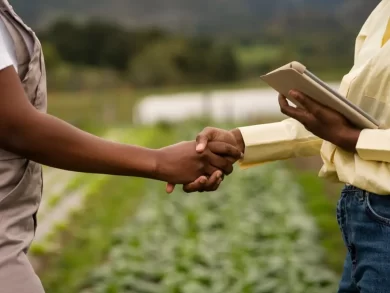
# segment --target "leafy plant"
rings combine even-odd
[[[108,293],[133,292],[138,293],[193,292],[331,292],[335,287],[335,276],[323,264],[324,257],[322,249],[318,242],[318,232],[311,217],[307,215],[301,203],[302,199],[301,190],[283,165],[277,164],[237,173],[227,180],[220,191],[212,195],[188,196],[177,195],[167,198],[162,196],[156,184],[150,186],[148,195],[138,212],[135,219],[127,223],[115,233],[110,254],[106,263],[92,272],[84,284],[82,293]]]

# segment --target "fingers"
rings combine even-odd
[[[303,93],[295,90],[291,90],[289,93],[292,97],[296,99],[307,111],[315,115],[323,106],[322,106],[312,99]]]
[[[207,158],[208,162],[206,163],[205,170],[206,174],[211,176],[215,171],[220,170],[224,173],[224,174],[229,175],[233,172],[233,166],[229,161],[229,160],[225,158],[215,154],[211,152],[209,152]]]
[[[197,135],[196,140],[197,145],[196,147],[196,151],[200,153],[204,151],[205,150],[207,146],[209,141],[212,141],[215,135],[215,130],[214,128],[206,127],[202,132]]]
[[[227,156],[233,158],[237,161],[237,160],[241,159],[242,155],[241,151],[236,147],[230,144],[223,142],[210,142],[208,146],[209,150],[213,153],[215,154]]]
[[[224,157],[224,160],[225,158],[228,162],[229,163],[233,165],[237,162],[237,159],[236,158],[228,157]]]
[[[209,191],[213,191],[217,190],[223,180],[223,175],[221,171],[215,171],[207,181],[207,178],[203,176],[202,177],[206,179],[206,181],[201,183],[200,178],[198,179],[194,182],[183,186],[183,191],[187,193],[198,192]]]
[[[195,181],[191,183],[184,185],[183,186],[183,191],[187,193],[198,192],[203,192],[208,181],[207,177],[205,176],[201,176]]]
[[[220,171],[215,171],[212,176],[209,178],[204,186],[204,191],[210,192],[212,191],[216,191],[219,187],[223,180],[223,173]]]
[[[305,111],[302,109],[294,107],[289,105],[286,98],[282,95],[279,95],[278,99],[281,112],[286,115],[292,118],[299,120],[301,120],[304,116]]]
[[[174,191],[175,187],[175,184],[169,183],[167,183],[166,187],[166,191],[169,195],[170,194]]]

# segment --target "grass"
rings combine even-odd
[[[218,90],[232,90],[254,88],[260,88],[268,86],[257,76],[251,75],[251,78],[230,83],[193,85],[183,85],[155,88],[140,88],[124,87],[90,90],[71,92],[62,92],[50,91],[49,94],[48,112],[53,115],[66,121],[82,129],[93,133],[97,133],[102,129],[106,129],[113,126],[120,125],[127,125],[132,123],[133,109],[135,104],[141,99],[146,96],[153,95],[164,95],[188,92],[204,92]],[[280,53],[280,48],[270,46],[256,45],[257,46],[239,47],[237,53],[244,69],[247,66],[251,67],[263,64],[266,59],[269,64],[270,60],[277,59]],[[332,70],[331,71],[315,72],[321,79],[336,81],[340,80],[345,72]]]
[[[104,184],[96,194],[91,194],[87,200],[82,212],[75,214],[71,223],[67,225],[60,235],[59,239],[62,244],[61,250],[46,257],[45,269],[39,272],[42,277],[42,281],[47,292],[59,293],[76,292],[77,286],[82,282],[84,277],[91,269],[102,261],[108,250],[111,244],[111,238],[107,236],[126,219],[131,216],[136,208],[145,188],[145,182],[135,179],[131,180],[117,177],[113,177],[108,182]],[[63,284],[67,284],[66,289],[61,289]]]
[[[130,219],[148,188],[146,181],[139,179],[132,179],[117,177],[110,177],[86,196],[83,210],[74,213],[68,224],[54,233],[54,240],[61,245],[55,250],[46,250],[42,247],[38,247],[36,253],[41,263],[38,273],[42,278],[47,293],[61,293],[76,292],[88,272],[103,262],[111,246],[111,231]],[[261,87],[263,83],[255,80],[225,85],[195,86],[187,86],[158,89],[144,89],[140,90],[126,89],[111,90],[96,92],[62,93],[53,93],[49,99],[49,113],[70,122],[75,125],[98,135],[103,133],[102,129],[106,129],[117,124],[130,124],[132,117],[132,109],[135,103],[143,97],[152,94],[167,94],[181,92]],[[302,186],[305,194],[307,210],[312,214],[321,231],[321,241],[327,252],[327,261],[330,267],[336,272],[341,272],[342,264],[344,260],[345,252],[335,217],[335,201],[327,196],[326,188],[319,178],[311,172],[298,172],[297,179]],[[147,130],[135,129],[131,131],[131,142],[146,146],[161,147],[174,141],[172,133],[166,130],[161,134],[157,128]],[[69,187],[68,191],[75,189],[83,182],[75,181]],[[181,125],[181,130],[186,132],[186,125]]]
[[[71,123],[76,126],[94,133],[98,133],[102,129],[106,129],[110,127],[114,124],[119,121],[124,124],[131,123],[132,113],[132,108],[138,97],[133,91],[126,89],[121,90],[110,90],[95,92],[96,91],[76,92],[67,92],[57,93],[53,92],[49,94],[48,112],[53,115],[66,121]]]
[[[348,68],[342,69],[344,68],[340,68],[338,69],[326,70],[319,72],[312,72],[314,73],[320,78],[325,81],[340,82],[342,81],[343,76],[349,72],[349,70]]]
[[[52,208],[56,206],[61,200],[62,199],[62,195],[60,194],[56,194],[52,195],[48,201],[48,207]]]
[[[243,67],[253,66],[253,64],[257,64],[268,63],[271,61],[280,59],[282,52],[282,46],[262,45],[252,45],[250,46],[240,46],[236,49],[236,53],[240,64]]]
[[[35,249],[34,254],[39,258],[40,264],[38,273],[41,277],[47,293],[59,293],[78,292],[86,277],[93,269],[106,261],[108,252],[112,246],[112,231],[130,221],[143,197],[151,189],[145,180],[140,179],[117,177],[106,177],[101,183],[95,184],[93,189],[86,195],[83,209],[74,213],[67,224],[60,227],[55,232],[50,242],[55,244],[51,248],[39,247]],[[320,237],[321,244],[325,247],[327,254],[326,262],[333,271],[340,273],[345,254],[344,248],[335,218],[335,199],[328,196],[325,184],[313,172],[308,171],[304,172],[296,172],[296,180],[302,187],[304,192],[307,211],[313,216],[321,232]],[[160,127],[142,128],[134,128],[126,130],[122,130],[125,134],[123,141],[151,147],[161,147],[169,144],[179,139],[183,139],[194,136],[194,127],[201,129],[204,123],[198,122],[192,124],[183,124],[179,127],[161,124]],[[80,182],[73,181],[69,186],[69,190],[79,186]],[[85,181],[93,182],[94,175],[86,175]],[[161,188],[165,188],[162,183]]]
[[[116,240],[105,263],[91,272],[84,285],[84,293],[133,292],[141,293],[188,292],[330,292],[337,283],[337,277],[323,263],[324,256],[323,250],[318,244],[317,230],[312,222],[312,218],[301,204],[302,196],[299,186],[289,172],[286,172],[284,165],[280,163],[235,173],[227,179],[218,191],[212,194],[187,196],[176,194],[167,197],[154,181],[149,186],[149,194],[138,211],[136,218],[124,224],[113,236]]]
[[[31,251],[40,263],[38,272],[45,287],[46,292],[61,293],[76,292],[87,273],[103,261],[112,243],[111,232],[131,218],[148,187],[145,179],[108,176],[103,180],[99,180],[100,184],[93,184],[93,188],[86,194],[82,210],[74,212],[67,223],[53,231],[50,241],[58,249],[46,251],[42,246]],[[123,140],[151,147],[160,147],[173,141],[172,134],[168,129],[161,133],[159,127],[143,129],[130,129]],[[92,182],[95,175],[87,175],[91,177],[84,179]]]
[[[90,178],[90,174],[78,174],[78,176],[71,181],[69,183],[66,187],[64,193],[64,195],[66,195],[76,191],[77,190],[81,188],[87,183],[88,183],[88,178]]]
[[[275,45],[255,44],[254,45],[238,46],[235,51],[238,60],[245,77],[246,76],[261,75],[267,73],[262,71],[271,70],[283,65],[284,62],[292,61],[294,60],[286,60],[283,56],[283,50],[282,46]],[[336,82],[341,81],[342,77],[351,69],[339,67],[326,69],[323,65],[320,70],[314,70],[313,72],[321,78],[326,81]],[[301,61],[299,56],[296,61]],[[310,64],[306,64],[310,68]],[[275,68],[269,68],[274,66]]]
[[[71,223],[66,226],[59,237],[60,242],[62,245],[60,251],[45,256],[43,260],[45,262],[42,271],[38,272],[42,277],[42,281],[47,292],[59,293],[76,292],[78,285],[84,280],[84,276],[95,266],[102,262],[111,244],[111,238],[107,236],[126,219],[132,215],[136,208],[144,191],[145,186],[145,182],[139,179],[129,179],[118,177],[112,177],[95,194],[90,194],[86,201],[83,211],[74,215]],[[63,284],[67,284],[65,289]]]
[[[109,113],[105,112],[103,108],[110,107],[119,112],[115,112],[123,122],[128,122],[131,117],[131,108],[139,99],[149,95],[161,95],[188,92],[199,92],[217,90],[221,90],[251,88],[258,88],[266,86],[257,78],[241,81],[231,83],[217,84],[191,85],[172,86],[157,88],[143,88],[139,89],[127,88],[101,90],[93,91],[67,92],[59,92],[51,91],[49,94],[49,104],[48,112],[58,117],[71,121],[85,120],[102,122],[101,118],[105,115],[109,116]]]
[[[296,178],[299,184],[301,185],[305,195],[305,204],[307,209],[314,218],[320,230],[321,243],[326,250],[327,256],[327,262],[331,269],[340,274],[342,272],[346,251],[336,219],[336,206],[337,202],[336,197],[329,196],[323,179],[319,178],[316,173],[310,171],[296,172]]]

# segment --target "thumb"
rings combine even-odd
[[[167,183],[166,187],[166,191],[169,195],[170,194],[174,191],[175,187],[175,184],[169,183]]]
[[[209,141],[210,140],[212,140],[213,133],[210,130],[206,129],[204,131],[199,134],[196,138],[196,151],[200,153],[202,153],[206,148]]]

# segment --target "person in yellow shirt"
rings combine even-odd
[[[243,127],[229,131],[213,128],[207,128],[197,136],[197,148],[199,152],[204,151],[210,141],[223,141],[237,145],[245,155],[240,163],[244,169],[267,162],[298,157],[321,155],[323,163],[319,176],[345,183],[337,208],[337,218],[348,252],[345,260],[344,271],[340,284],[339,293],[379,293],[390,292],[390,280],[388,276],[390,269],[390,41],[390,0],[382,0],[367,20],[356,39],[354,65],[350,72],[343,77],[339,92],[382,123],[385,130],[357,129],[341,115],[316,103],[309,97],[292,89],[291,93],[305,106],[306,110],[291,107],[283,96],[279,96],[281,112],[292,118],[276,123]],[[212,183],[203,184],[198,181],[184,186],[184,190],[188,192],[213,190]],[[167,190],[172,191],[174,185],[168,185]]]

